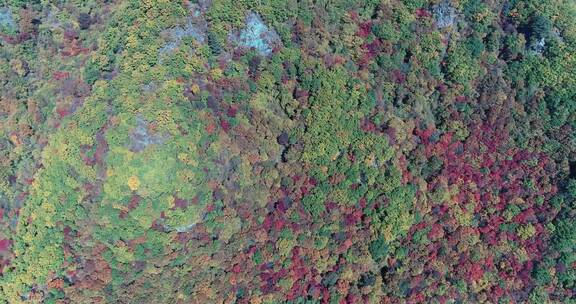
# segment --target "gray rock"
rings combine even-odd
[[[441,2],[434,6],[432,10],[434,18],[438,27],[443,28],[452,26],[456,22],[457,16],[456,11],[452,5],[449,0],[442,0]]]
[[[280,38],[274,29],[270,29],[267,25],[265,25],[260,16],[254,12],[250,12],[246,17],[246,27],[238,33],[232,34],[229,36],[230,40],[236,43],[241,47],[252,48],[262,55],[267,56],[271,54],[274,46],[280,44]]]
[[[161,144],[165,142],[168,136],[161,134],[149,134],[148,129],[149,123],[142,118],[137,116],[137,125],[132,131],[130,135],[130,150],[134,152],[140,152],[150,145],[155,144]]]
[[[169,41],[162,47],[160,48],[159,52],[161,55],[169,53],[174,51],[182,42],[183,38],[191,37],[199,43],[203,44],[206,40],[207,24],[203,16],[200,8],[195,6],[190,6],[190,15],[187,19],[187,23],[183,26],[177,27],[167,30],[167,33],[169,37]]]
[[[541,38],[534,44],[533,49],[533,51],[538,54],[542,54],[544,52],[546,45],[546,43],[545,38]]]
[[[17,25],[13,18],[12,12],[10,8],[6,7],[1,7],[0,10],[0,31],[9,33],[13,32],[17,30]]]

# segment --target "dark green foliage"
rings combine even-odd
[[[497,28],[492,28],[487,36],[484,40],[486,45],[486,50],[490,52],[494,52],[499,51],[499,50],[501,46],[502,35],[499,29]]]
[[[566,188],[567,192],[567,194],[572,201],[576,201],[576,179],[572,178],[568,181]],[[573,170],[573,168],[570,169]]]
[[[41,1],[39,0],[7,0],[7,4],[15,8],[19,8],[36,5],[40,4]]]
[[[480,33],[486,33],[490,27],[495,17],[495,14],[487,4],[480,0],[468,0],[464,6],[463,11],[466,18],[473,30]]]
[[[380,238],[376,240],[371,242],[369,247],[370,253],[375,261],[379,261],[386,257],[388,254],[388,249],[389,249],[384,240],[384,239]]]
[[[212,53],[216,55],[220,54],[222,50],[222,46],[216,33],[212,31],[208,31],[207,40],[208,38],[208,44]]]
[[[553,240],[552,238],[552,243],[555,249],[560,252],[574,252],[576,248],[576,223],[570,218],[566,218],[558,221],[555,225],[555,232]]]
[[[400,34],[395,27],[393,23],[387,20],[385,20],[380,23],[373,26],[372,30],[376,36],[376,37],[393,43],[398,42],[399,38],[400,38]]]
[[[550,267],[545,263],[539,263],[539,264],[535,266],[534,270],[532,275],[534,279],[536,284],[540,285],[544,285],[548,284],[551,280],[550,270],[549,269]]]
[[[84,71],[84,79],[86,83],[92,85],[97,80],[101,77],[101,73],[102,73],[100,69],[96,63],[92,61],[89,61],[86,66],[85,70]]]
[[[450,47],[445,68],[447,77],[450,81],[454,83],[463,85],[467,84],[478,76],[480,72],[480,68],[478,65],[478,61],[472,56],[473,54],[469,53],[466,48],[459,45],[455,45]]]
[[[485,48],[484,44],[482,40],[479,36],[472,36],[468,38],[466,42],[466,46],[472,57],[477,58],[482,54]]]
[[[552,28],[552,23],[549,18],[545,16],[540,14],[536,14],[530,19],[528,24],[524,25],[524,32],[529,40],[539,40],[543,38],[547,38],[550,36]]]
[[[402,3],[410,10],[414,10],[418,8],[424,7],[430,1],[426,0],[402,0]]]
[[[314,191],[311,195],[306,196],[302,199],[302,203],[306,211],[310,213],[314,217],[318,217],[324,212],[325,208],[324,204],[325,200],[325,193],[319,189]]]
[[[436,157],[432,157],[426,164],[422,169],[421,173],[423,178],[427,180],[428,179],[433,176],[439,173],[442,168],[443,164],[442,160]]]

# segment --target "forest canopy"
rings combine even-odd
[[[459,303],[576,303],[576,3],[572,0],[204,0],[34,1],[8,0],[0,3],[0,303],[248,303],[252,304]]]

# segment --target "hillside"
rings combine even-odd
[[[183,0],[96,0],[82,1],[6,0],[0,7],[0,303],[331,303],[576,303],[576,3],[572,0]]]

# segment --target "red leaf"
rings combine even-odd
[[[0,240],[0,252],[2,252],[7,251],[10,246],[11,242],[9,239],[4,239]]]
[[[69,77],[69,73],[64,71],[57,71],[53,73],[53,79],[58,80],[60,80],[65,79]]]

